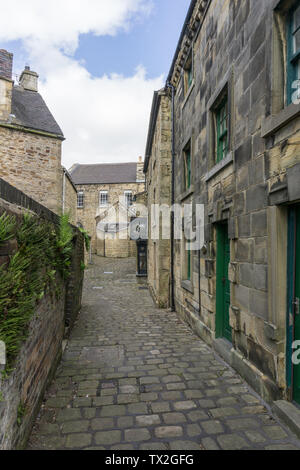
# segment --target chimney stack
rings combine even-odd
[[[24,90],[35,92],[38,92],[38,74],[35,72],[31,71],[29,66],[25,66],[25,70],[22,73],[20,79],[20,86],[24,88]]]
[[[3,49],[0,49],[0,121],[7,121],[11,113],[12,91],[13,84],[12,77],[13,54]]]
[[[137,169],[137,183],[141,183],[145,182],[145,176],[143,171],[144,165],[143,159],[140,155],[138,158]]]

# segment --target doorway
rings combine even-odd
[[[229,320],[230,296],[230,283],[228,275],[228,272],[230,260],[230,241],[228,237],[228,224],[224,223],[216,225],[217,237],[217,263],[216,296],[216,336],[227,339],[228,341],[232,342],[232,331]]]
[[[300,405],[300,362],[298,365],[294,359],[293,361],[293,353],[297,350],[293,347],[294,341],[300,341],[300,205],[290,207],[289,214],[288,237],[288,304],[287,327],[287,383],[292,395],[292,399]]]

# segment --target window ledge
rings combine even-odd
[[[181,287],[192,294],[194,294],[194,289],[191,281],[187,280],[182,280],[181,283]]]
[[[205,182],[207,182],[211,179],[217,174],[230,164],[233,163],[233,152],[229,152],[226,157],[222,160],[209,171],[205,176]]]
[[[188,198],[188,197],[194,193],[194,185],[191,185],[186,191],[181,194],[179,198],[181,202]]]
[[[291,104],[282,110],[278,114],[268,117],[262,124],[262,130],[261,134],[263,138],[269,137],[275,133],[280,129],[286,125],[292,120],[296,118],[296,117],[300,115],[300,104]]]
[[[195,83],[195,81],[194,78],[184,98],[184,100],[182,104],[182,109],[183,109],[190,96],[193,89],[194,89]]]

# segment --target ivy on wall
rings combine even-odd
[[[68,214],[61,215],[58,226],[26,213],[22,217],[21,223],[14,216],[4,213],[0,218],[0,248],[11,240],[16,240],[17,246],[15,253],[10,256],[9,262],[0,266],[0,339],[6,344],[7,362],[6,373],[12,369],[20,349],[27,336],[29,323],[35,309],[36,304],[49,292],[59,296],[60,292],[56,284],[57,274],[65,280],[69,277],[73,244],[73,230],[69,222]]]

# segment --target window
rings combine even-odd
[[[187,276],[186,280],[191,281],[191,253],[192,253],[190,249],[186,251],[186,258],[187,266],[186,264],[187,270]]]
[[[227,94],[218,107],[215,112],[216,118],[216,163],[217,163],[224,159],[228,152],[228,101]]]
[[[192,252],[190,249],[190,243],[183,231],[182,244],[182,251],[183,249],[182,256],[182,280],[190,283],[192,280]]]
[[[184,69],[184,92],[186,95],[191,86],[193,82],[194,75],[193,66],[193,58],[192,49],[185,64]]]
[[[191,158],[191,143],[189,142],[185,148],[183,153],[184,157],[184,191],[188,190],[191,186],[191,163],[192,165]]]
[[[287,81],[288,85],[287,97],[288,99],[288,104],[291,104],[293,95],[298,87],[294,87],[294,82],[300,79],[300,7],[297,1],[297,6],[290,11],[288,15],[288,23],[287,28],[288,36],[287,40],[288,48],[288,61],[287,65],[288,69],[287,73],[288,79]]]
[[[108,191],[100,191],[99,196],[99,203],[100,207],[106,207],[108,204]]]
[[[84,193],[83,191],[79,191],[77,195],[77,207],[79,208],[83,208],[84,206]]]
[[[124,194],[125,199],[125,203],[126,207],[130,207],[133,203],[133,196],[131,191],[125,191]]]

